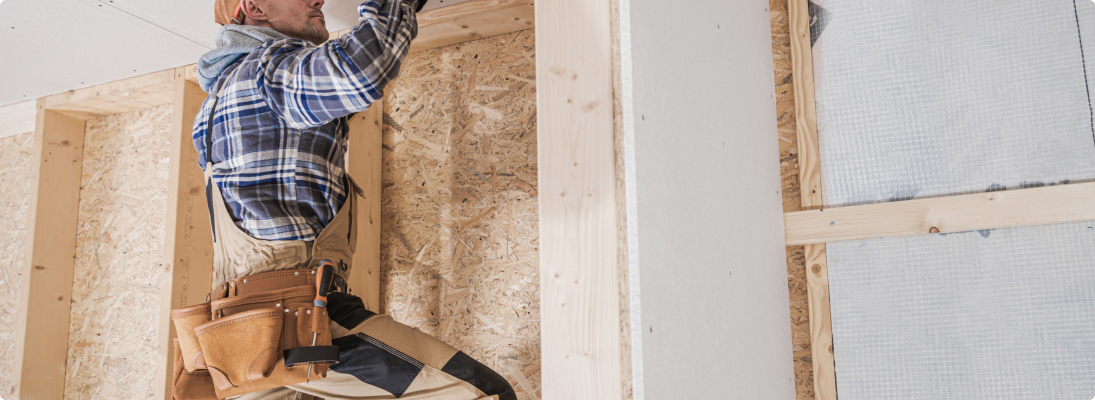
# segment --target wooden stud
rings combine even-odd
[[[554,0],[536,2],[538,153],[540,205],[541,320],[543,399],[621,399],[620,319],[617,250],[611,46],[609,1]]]
[[[362,299],[367,309],[380,312],[380,280],[381,202],[382,143],[383,133],[382,117],[383,109],[383,100],[378,100],[371,105],[369,110],[355,114],[350,120],[347,162],[347,171],[361,189],[362,193],[356,193],[358,204],[354,221],[357,237],[349,285],[353,293]]]
[[[794,95],[800,170],[802,205],[803,209],[818,209],[822,207],[821,174],[814,93],[813,64],[808,0],[789,0],[790,41],[791,45]],[[824,244],[805,245],[811,330],[811,345],[815,392],[816,400],[835,400],[837,395],[836,389],[834,355],[832,345],[832,335],[826,255]]]
[[[205,189],[204,175],[198,160],[199,156],[191,138],[193,123],[207,94],[195,83],[185,79],[185,67],[179,67],[174,72],[174,104],[170,139],[172,156],[169,175],[164,264],[170,273],[164,278],[158,329],[157,348],[158,372],[155,386],[157,399],[171,399],[173,355],[170,341],[177,336],[169,314],[171,309],[203,303],[212,286],[212,238]]]
[[[22,101],[24,102],[15,103],[0,107],[0,138],[8,137],[26,133],[34,132],[37,113],[37,100]]]
[[[74,270],[85,121],[44,108],[45,102],[38,102],[35,135],[35,153],[27,231],[26,254],[21,288],[16,343],[17,397],[23,399],[59,399],[63,397],[68,343],[71,296]]]
[[[799,245],[885,237],[958,232],[1095,220],[1095,207],[1091,207],[1091,199],[1095,197],[1095,183],[1083,183],[1035,188],[972,194],[786,213],[785,218],[786,245]]]

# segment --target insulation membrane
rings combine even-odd
[[[1095,6],[1089,0],[958,0],[819,0],[811,4],[815,89],[825,202],[829,207],[1041,186],[1095,180],[1095,119],[1092,110],[1095,54]],[[938,235],[864,240],[827,244],[837,388],[839,399],[1090,399],[1095,396],[1095,224],[1088,222]]]

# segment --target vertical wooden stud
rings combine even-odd
[[[38,101],[35,134],[35,152],[26,241],[26,257],[22,274],[16,344],[17,394],[19,399],[59,399],[63,398],[68,341],[71,297],[75,259],[78,210],[80,190],[85,120],[44,109],[44,102]]]
[[[352,194],[357,196],[358,206],[354,221],[357,234],[355,251],[353,257],[353,266],[348,283],[353,293],[362,299],[367,309],[380,313],[380,285],[381,187],[383,123],[382,125],[383,99],[373,103],[367,111],[357,113],[350,119],[347,164],[347,171],[363,192]]]
[[[609,1],[553,0],[535,2],[537,62],[538,154],[540,197],[541,282],[543,399],[548,400],[575,399],[621,399],[619,295],[617,268],[617,246],[612,94],[610,7]]]
[[[807,0],[789,0],[789,20],[791,31],[792,62],[800,172],[800,180],[803,209],[817,209],[823,206],[814,88],[810,22]],[[826,253],[824,244],[805,245],[809,307],[811,330],[811,345],[815,392],[816,400],[833,400],[837,398],[829,296]]]
[[[170,141],[172,155],[169,178],[164,264],[168,272],[162,286],[161,309],[159,315],[157,346],[158,373],[155,385],[157,399],[171,399],[173,355],[170,341],[177,336],[168,314],[171,309],[203,303],[212,286],[212,239],[205,190],[204,176],[198,160],[199,156],[192,142],[192,129],[193,123],[207,94],[195,83],[185,79],[185,66],[175,69],[174,92],[174,103]]]

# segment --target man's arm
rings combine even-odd
[[[360,16],[358,25],[348,34],[317,47],[296,43],[286,46],[274,45],[264,50],[257,83],[267,102],[274,112],[293,128],[300,129],[318,126],[334,119],[367,109],[369,105],[383,96],[383,88],[397,76],[402,62],[408,52],[411,40],[417,35],[417,23],[415,17],[415,6],[418,0],[368,0],[358,7]]]

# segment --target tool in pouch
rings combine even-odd
[[[313,304],[314,309],[313,311],[317,316],[321,310],[326,317],[327,295],[329,291],[333,276],[334,268],[333,263],[325,259],[320,262],[318,269],[320,271],[316,281],[317,292]],[[320,328],[315,327],[320,318],[312,318],[312,329],[313,333],[312,342],[312,347],[316,347],[316,342]],[[309,361],[306,383],[310,382],[310,380],[313,363]],[[337,346],[328,346],[335,348],[336,355],[338,350]],[[286,358],[288,364],[288,349],[287,349]]]
[[[266,389],[307,382],[325,377],[329,366],[339,361],[339,348],[332,345],[326,301],[334,273],[334,264],[328,260],[321,260],[319,268],[272,271],[235,279],[217,287],[210,295],[211,302],[172,311],[172,318],[180,339],[175,358],[184,361],[176,364],[174,400],[220,399]]]

